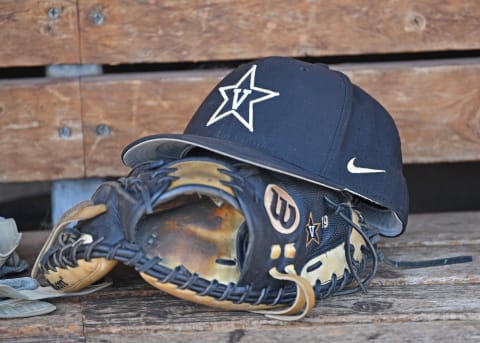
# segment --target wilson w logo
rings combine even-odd
[[[296,230],[300,221],[298,208],[292,197],[287,192],[277,185],[271,184],[266,187],[264,201],[264,205],[272,225],[278,232],[285,234],[289,234]]]
[[[270,212],[273,218],[277,221],[285,228],[290,228],[293,224],[297,216],[294,206],[290,204],[283,198],[279,198],[278,193],[275,189],[272,188],[272,200],[270,208]]]

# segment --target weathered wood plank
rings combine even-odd
[[[477,83],[480,78],[480,64],[437,65],[425,63],[421,65],[413,65],[409,63],[396,65],[391,64],[384,69],[380,65],[362,70],[347,67],[343,68],[352,80],[377,98],[392,114],[398,126],[402,140],[402,151],[405,163],[443,162],[478,160],[480,156],[480,90]]]
[[[14,341],[51,342],[55,341],[70,342],[76,342],[81,341],[83,336],[82,305],[70,297],[70,299],[60,299],[47,300],[58,308],[55,311],[47,315],[39,316],[31,318],[21,318],[4,320],[0,320],[0,333],[1,341]]]
[[[194,341],[201,335],[203,341],[209,342],[254,341],[276,341],[286,337],[295,337],[307,341],[318,341],[319,337],[348,341],[355,338],[383,341],[404,341],[414,337],[419,341],[446,338],[461,342],[474,340],[480,336],[480,304],[474,295],[480,293],[480,272],[478,265],[480,246],[477,241],[480,234],[475,224],[480,212],[410,215],[410,225],[405,235],[389,241],[404,240],[396,244],[385,245],[382,249],[388,256],[403,259],[428,258],[466,254],[474,255],[474,263],[414,270],[395,270],[382,265],[370,286],[368,294],[357,293],[339,297],[332,297],[319,301],[311,314],[300,322],[286,323],[266,318],[252,313],[223,311],[194,304],[169,296],[143,282],[136,272],[127,267],[116,268],[111,275],[114,280],[114,286],[88,296],[53,300],[59,309],[51,315],[29,319],[19,319],[0,322],[0,336],[27,341],[42,341],[42,336],[49,336],[50,340],[80,341],[84,338],[88,341],[128,341],[134,338],[144,341],[168,340],[174,342]],[[48,232],[25,232],[19,251],[20,255],[28,259],[34,258]],[[472,242],[455,241],[456,237],[472,236]],[[79,329],[83,319],[83,328]]]
[[[163,1],[79,0],[80,18],[82,63],[111,63],[192,61],[237,59],[247,59],[270,55],[315,56],[449,50],[476,49],[480,48],[478,37],[480,33],[480,3],[475,0],[447,0],[397,1],[383,2],[363,0],[345,0],[332,2],[310,1],[257,1],[253,0],[239,1],[226,0],[206,1]]]
[[[113,63],[191,61],[253,58],[268,55],[314,56],[463,49],[478,49],[480,45],[477,39],[479,4],[473,0],[446,0],[441,3],[425,0],[421,2],[407,1],[378,6],[366,1],[345,0],[329,4],[320,4],[306,0],[299,2],[280,1],[274,4],[251,1],[235,2],[227,0],[213,2],[137,2],[106,0],[100,2],[91,0],[79,1],[82,63]],[[39,6],[34,1],[4,2],[0,5],[0,21],[4,28],[0,33],[0,40],[4,45],[0,52],[0,66],[36,65],[80,62],[76,1],[50,0]]]
[[[174,343],[200,341],[206,343],[238,343],[263,342],[267,343],[300,341],[307,343],[312,343],[332,341],[339,342],[370,342],[374,341],[381,342],[405,342],[414,340],[421,342],[445,341],[460,342],[472,342],[480,339],[479,321],[453,321],[396,323],[348,324],[337,325],[331,324],[318,326],[300,327],[248,328],[249,329],[233,328],[219,331],[189,332],[177,332],[165,331],[141,334],[141,342],[157,342],[162,341]],[[125,335],[109,334],[107,335],[95,335],[87,336],[87,342],[114,341],[119,343],[139,340],[139,335]]]
[[[396,286],[407,285],[432,284],[480,283],[480,269],[478,266],[480,259],[480,245],[472,245],[470,246],[464,246],[446,247],[442,246],[433,248],[431,247],[407,247],[391,249],[392,248],[380,249],[388,258],[401,261],[419,261],[458,256],[473,256],[473,262],[467,263],[416,269],[397,269],[380,262],[377,274],[370,284],[375,285],[392,285]]]
[[[59,80],[38,79],[34,80],[8,81],[0,81],[0,182],[25,181],[43,180],[70,177],[82,177],[84,173],[82,126],[80,107],[80,100],[78,80]],[[62,137],[59,133],[60,128],[68,128],[70,136]]]
[[[21,337],[14,337],[14,336],[6,338],[2,337],[2,343],[56,343],[60,342],[71,343],[84,343],[86,340],[84,336],[74,336],[69,334],[65,335],[56,336],[43,334],[44,335],[35,336],[27,337],[29,336]],[[108,342],[110,340],[104,339],[104,342]],[[36,319],[31,319],[34,320]]]
[[[351,79],[379,99],[395,118],[401,135],[404,159],[407,163],[480,160],[480,129],[478,117],[480,110],[480,91],[477,86],[480,75],[480,63],[476,60],[468,60],[463,63],[450,65],[414,64],[398,64],[346,66],[337,66],[349,75]],[[133,140],[151,134],[181,132],[199,104],[209,91],[227,71],[206,71],[202,73],[183,72],[171,73],[153,73],[148,75],[110,76],[82,79],[82,87],[85,133],[86,168],[88,176],[105,175],[119,175],[127,172],[120,162],[120,154],[124,146]],[[96,125],[103,123],[111,126],[111,134],[107,136],[96,135]]]
[[[81,83],[82,91],[82,102],[84,125],[85,163],[88,176],[104,176],[125,174],[128,169],[124,167],[120,159],[120,154],[124,146],[131,141],[143,136],[160,132],[180,133],[201,101],[224,73],[212,72],[214,73],[158,73],[146,75],[129,76],[125,78],[117,77],[100,77],[84,78]],[[107,124],[111,129],[111,133],[104,136],[98,134],[96,129],[98,124]]]
[[[1,44],[0,53],[0,66],[19,66],[42,65],[66,63],[80,63],[77,15],[77,1],[59,0],[36,1],[32,0],[22,1],[0,1],[0,40]]]
[[[84,335],[88,340],[95,341],[105,337],[133,337],[133,335],[147,339],[151,336],[169,338],[179,333],[178,341],[200,334],[213,335],[220,337],[238,334],[230,332],[240,330],[247,337],[256,337],[261,331],[266,333],[286,330],[295,332],[302,337],[314,333],[312,326],[320,326],[327,329],[328,335],[336,335],[338,326],[351,328],[348,332],[354,333],[369,332],[375,329],[385,335],[399,335],[401,331],[381,329],[369,323],[375,322],[390,326],[416,327],[415,323],[422,323],[425,328],[424,335],[430,336],[434,332],[427,330],[430,326],[450,333],[464,326],[471,335],[477,335],[480,322],[480,305],[472,300],[472,295],[480,292],[480,285],[439,284],[441,285],[381,286],[372,285],[367,295],[359,293],[347,296],[329,298],[318,302],[312,314],[301,322],[291,323],[282,323],[254,314],[239,312],[227,312],[190,303],[168,296],[157,290],[147,291],[112,292],[107,290],[80,298],[81,306],[72,302],[72,298],[58,299],[53,302],[59,307],[54,316],[36,317],[34,325],[21,319],[0,322],[0,333],[13,337],[41,337],[47,335],[53,338],[72,336],[76,333],[80,334],[76,325],[82,321],[74,315],[83,315],[85,322]],[[445,323],[442,329],[433,323]],[[457,325],[451,326],[453,320]]]
[[[378,322],[386,323],[443,321],[452,320],[468,320],[480,322],[480,307],[478,302],[472,301],[472,296],[480,290],[480,284],[472,285],[421,285],[394,287],[371,287],[368,294],[356,294],[339,297],[332,297],[319,301],[309,316],[300,322],[288,323],[281,322],[251,313],[225,311],[194,304],[162,294],[150,296],[123,296],[119,298],[112,295],[94,299],[89,298],[84,300],[85,336],[112,334],[123,334],[127,335],[169,332],[194,332],[211,331],[211,332],[240,329],[246,330],[309,327],[313,325],[344,324],[366,324]]]

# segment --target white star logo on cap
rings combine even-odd
[[[270,99],[279,95],[279,93],[266,89],[255,86],[255,79],[256,65],[253,65],[243,77],[234,85],[219,87],[219,91],[224,99],[222,103],[210,118],[206,125],[209,126],[231,115],[232,115],[244,126],[251,132],[254,132],[253,121],[253,105],[260,102]],[[248,119],[241,115],[241,112],[246,112],[248,103]]]

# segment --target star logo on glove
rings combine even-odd
[[[279,96],[279,93],[268,89],[261,88],[255,85],[255,81],[256,65],[253,65],[248,71],[236,84],[228,86],[220,87],[218,89],[224,99],[222,103],[210,118],[206,125],[207,127],[231,115],[233,116],[252,133],[254,130],[253,122],[254,118],[254,104]]]
[[[316,223],[313,221],[313,217],[311,212],[310,211],[308,223],[305,226],[307,235],[306,236],[306,244],[307,248],[310,244],[310,243],[314,242],[320,245],[320,240],[318,232],[322,225],[321,223]]]

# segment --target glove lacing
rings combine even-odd
[[[377,244],[380,239],[380,232],[367,224],[359,211],[353,210],[350,202],[336,203],[328,197],[323,196],[327,203],[338,215],[350,225],[349,231],[345,238],[345,253],[348,270],[345,269],[341,284],[337,284],[337,276],[333,274],[328,288],[318,282],[312,289],[308,281],[300,276],[295,270],[293,265],[286,266],[283,273],[274,268],[270,270],[270,274],[274,279],[293,281],[297,289],[297,296],[294,302],[287,309],[264,311],[259,312],[273,318],[284,320],[298,320],[307,315],[313,308],[315,304],[315,298],[325,298],[331,295],[342,295],[354,293],[360,290],[367,294],[367,286],[376,274],[379,262],[381,261],[395,268],[419,268],[469,262],[473,261],[471,256],[462,256],[422,261],[398,261],[387,258],[382,252],[377,250]],[[366,244],[362,248],[362,258],[360,262],[353,259],[354,248],[349,241],[352,230],[356,230],[361,236]],[[356,281],[356,286],[345,288],[352,278]],[[351,211],[354,211],[358,221],[353,221]],[[367,275],[362,278],[361,276],[366,270],[368,265]]]
[[[350,271],[346,271],[341,283],[338,283],[335,274],[327,289],[320,287],[312,287],[306,279],[297,274],[293,265],[286,266],[282,272],[273,267],[268,273],[275,279],[291,281],[295,287],[290,284],[274,292],[267,287],[260,290],[253,290],[251,286],[239,287],[231,283],[227,285],[220,284],[217,280],[210,281],[202,278],[196,273],[192,273],[184,266],[178,266],[172,269],[159,264],[163,258],[157,257],[150,259],[143,257],[140,246],[127,241],[120,242],[114,246],[102,244],[103,237],[88,240],[89,235],[82,234],[76,227],[67,228],[57,238],[58,248],[47,260],[42,269],[55,270],[56,267],[65,268],[78,266],[77,260],[82,259],[88,261],[93,258],[103,257],[109,259],[115,259],[129,265],[133,265],[138,272],[145,272],[163,282],[176,283],[180,289],[190,288],[198,292],[198,296],[207,295],[212,296],[220,300],[229,300],[237,304],[247,302],[256,305],[265,304],[269,306],[292,303],[289,307],[283,309],[261,312],[270,317],[286,320],[294,320],[302,318],[310,312],[315,304],[315,297],[323,298],[340,291],[348,284],[349,272],[353,274],[362,289],[365,289],[357,271],[363,266],[355,266],[351,257],[347,258]],[[143,201],[146,213],[153,213],[153,203],[168,189],[171,182],[178,178],[168,175],[175,169],[171,168],[164,168],[164,161],[143,164],[134,169],[128,177],[119,179],[119,182],[126,191]],[[232,176],[232,182],[228,182],[229,186],[238,190],[245,190],[245,181],[243,177],[227,170],[220,171]],[[365,237],[361,229],[341,212],[346,208],[341,204],[336,204],[331,201],[329,203],[336,208],[336,211]],[[345,241],[347,256],[351,254],[351,248],[347,237]],[[348,292],[357,291],[353,289]]]
[[[115,259],[125,264],[134,266],[137,271],[147,273],[161,282],[175,284],[181,289],[190,288],[201,296],[212,296],[220,301],[225,300],[238,304],[246,302],[256,305],[264,304],[270,307],[290,304],[287,308],[267,310],[260,312],[271,318],[286,320],[297,320],[309,314],[315,305],[315,298],[322,299],[334,294],[339,295],[348,294],[361,290],[366,293],[368,285],[376,273],[379,260],[396,267],[417,267],[466,262],[468,257],[451,258],[420,262],[404,262],[387,259],[381,252],[377,253],[376,244],[380,238],[380,233],[365,222],[358,211],[354,211],[359,219],[358,223],[352,221],[351,203],[337,203],[325,196],[326,203],[350,226],[344,242],[345,252],[348,269],[340,279],[334,273],[329,283],[321,285],[318,281],[313,288],[308,281],[297,273],[293,265],[288,265],[281,271],[273,267],[269,272],[272,278],[280,280],[291,281],[291,283],[273,292],[269,287],[254,291],[250,285],[239,287],[232,283],[225,285],[215,280],[210,281],[200,277],[198,273],[192,273],[183,265],[171,269],[160,264],[163,258],[157,257],[150,259],[143,256],[140,245],[123,240],[114,246],[102,244],[103,236],[94,241],[74,227],[68,228],[57,237],[58,249],[48,257],[45,264],[40,268],[53,270],[57,267],[65,268],[78,266],[77,260],[82,258],[87,261],[93,258],[103,257],[109,259]],[[174,169],[164,167],[165,161],[144,163],[135,168],[128,177],[119,179],[120,184],[131,194],[143,201],[146,213],[152,213],[154,204],[177,177],[169,175]],[[356,230],[364,240],[365,246],[361,248],[362,258],[360,262],[353,259],[354,248],[349,241],[352,230]],[[241,190],[245,190],[243,177],[225,169],[234,182],[229,182],[229,186]],[[345,288],[353,278],[357,282],[355,287]],[[367,276],[361,277],[368,265]],[[147,180],[144,175],[148,175]]]
[[[361,290],[366,293],[367,289],[366,287],[376,273],[378,263],[378,259],[373,242],[379,241],[378,232],[371,230],[363,226],[363,218],[357,213],[360,225],[351,219],[351,205],[348,203],[336,203],[328,197],[324,196],[326,202],[336,213],[350,225],[349,231],[345,238],[344,244],[346,260],[348,269],[344,271],[341,283],[338,283],[337,275],[333,274],[330,281],[327,285],[321,285],[318,281],[313,288],[307,279],[304,278],[297,273],[293,265],[288,265],[284,268],[284,272],[280,272],[277,268],[272,268],[268,273],[274,278],[280,280],[287,280],[295,283],[297,295],[294,302],[287,308],[278,310],[258,311],[258,312],[275,319],[288,320],[297,320],[302,318],[309,314],[315,305],[315,298],[325,298],[333,294],[337,295],[348,294]],[[353,258],[354,248],[349,241],[352,230],[356,230],[362,237],[366,245],[366,249],[362,249],[362,261],[355,261]],[[369,273],[362,279],[360,275],[365,269],[368,260],[372,261]],[[350,282],[353,277],[358,286],[346,289],[345,288]]]

